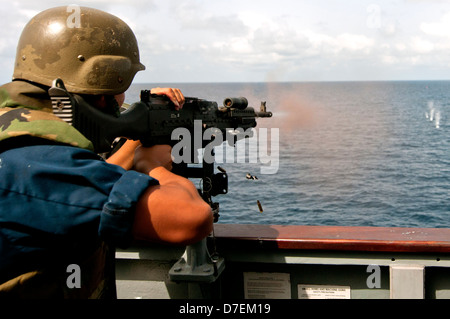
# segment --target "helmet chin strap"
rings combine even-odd
[[[63,81],[59,78],[54,80],[51,87],[48,92],[52,102],[53,114],[75,128],[93,143],[95,153],[102,153],[111,151],[111,146],[114,140],[118,137],[126,137],[132,139],[137,139],[145,135],[148,129],[149,110],[145,103],[135,103],[118,117],[102,111],[89,103],[87,100],[80,95],[69,93],[65,87]],[[118,106],[116,100],[115,105],[107,106],[107,110]]]

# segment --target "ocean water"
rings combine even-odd
[[[264,162],[263,156],[252,162],[242,154],[236,154],[248,160],[244,163],[224,159],[220,164],[229,174],[229,194],[214,197],[220,204],[220,223],[299,225],[375,226],[384,227],[450,227],[450,81],[413,81],[409,82],[332,82],[310,83],[217,83],[133,84],[127,93],[127,103],[137,101],[141,89],[162,86],[179,87],[185,95],[216,101],[220,104],[228,96],[246,96],[251,106],[259,109],[260,101],[266,101],[267,107],[274,114],[272,119],[259,119],[254,139],[263,145],[264,130],[274,136],[279,133],[278,144],[274,139],[265,141],[271,152],[272,162]],[[249,152],[256,151],[255,144],[247,143]],[[264,174],[260,168],[271,168],[273,174]],[[257,180],[246,179],[246,173],[257,176]],[[261,203],[263,211],[258,208],[257,201]],[[277,164],[274,155],[278,152]]]

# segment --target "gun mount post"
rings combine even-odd
[[[181,281],[186,282],[195,282],[210,283],[215,282],[222,272],[225,266],[224,259],[221,257],[210,255],[207,248],[207,240],[206,238],[195,244],[187,246],[185,251],[181,259],[177,261],[169,271],[169,276],[172,281],[179,282]]]
[[[210,283],[215,282],[222,272],[225,266],[224,259],[218,255],[215,245],[214,230],[212,236],[214,253],[210,254],[207,245],[207,238],[204,239],[197,243],[187,246],[183,255],[172,267],[169,272],[169,276],[172,281],[197,282]],[[226,171],[219,167],[220,173],[214,173],[214,162],[207,162],[203,159],[202,168],[194,167],[188,167],[186,163],[178,164],[175,168],[175,172],[187,178],[202,178],[202,188],[198,189],[201,196],[211,207],[214,218],[214,224],[219,220],[219,203],[212,201],[212,197],[221,194],[226,194],[228,191],[228,179]]]

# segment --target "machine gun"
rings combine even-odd
[[[71,94],[67,91],[61,79],[55,79],[49,93],[52,101],[53,113],[76,128],[93,143],[96,153],[110,152],[113,141],[118,137],[123,137],[134,140],[140,140],[145,147],[160,144],[167,144],[172,146],[183,145],[180,149],[180,158],[174,166],[174,173],[189,178],[201,178],[203,187],[199,191],[204,200],[211,206],[216,222],[219,216],[219,204],[212,201],[212,197],[221,194],[226,194],[228,190],[228,178],[225,170],[219,167],[219,173],[214,173],[214,158],[202,161],[201,167],[191,167],[190,164],[198,164],[198,151],[211,145],[214,141],[202,139],[207,130],[214,139],[220,135],[224,136],[231,131],[240,132],[257,126],[256,117],[271,117],[273,113],[267,112],[265,102],[261,102],[260,110],[256,111],[253,107],[249,107],[247,99],[243,97],[235,98],[226,98],[220,108],[216,102],[195,98],[186,98],[183,109],[178,111],[170,100],[163,96],[152,95],[149,90],[141,91],[140,101],[134,103],[117,117],[106,114],[88,103],[81,95]],[[232,144],[242,138],[250,136],[246,134],[234,134]],[[174,132],[181,129],[185,132],[182,140]],[[186,141],[188,135],[190,140]]]
[[[226,98],[220,108],[216,102],[195,98],[186,98],[182,111],[175,111],[174,106],[168,99],[158,96],[152,96],[149,91],[145,90],[141,93],[141,103],[146,104],[149,110],[149,129],[147,134],[140,139],[144,146],[159,144],[169,144],[173,146],[183,145],[177,148],[180,152],[175,158],[175,162],[173,172],[187,178],[199,178],[202,182],[202,187],[199,191],[202,197],[212,207],[215,223],[219,217],[219,204],[212,201],[212,196],[228,193],[228,179],[226,171],[218,166],[219,173],[214,173],[214,153],[210,146],[219,146],[223,141],[222,137],[228,134],[232,135],[231,145],[238,140],[249,136],[248,128],[256,127],[256,117],[271,117],[273,113],[267,112],[265,102],[261,102],[260,111],[248,106],[248,100],[244,97],[234,98]],[[205,150],[209,147],[209,156],[203,156],[201,167],[188,165],[190,164],[198,164],[198,152],[201,148]],[[182,128],[183,140],[175,133]],[[208,129],[211,139],[203,138]]]

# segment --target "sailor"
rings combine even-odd
[[[94,152],[95,145],[78,130],[53,115],[48,90],[55,78],[61,78],[69,92],[82,96],[95,107],[114,117],[136,73],[145,69],[139,58],[137,41],[131,29],[117,17],[96,9],[80,7],[79,25],[69,25],[71,11],[64,7],[57,7],[40,12],[26,25],[19,40],[12,82],[0,86],[0,298],[115,298],[114,247],[126,248],[134,239],[185,245],[200,241],[211,232],[213,219],[210,207],[201,199],[195,186],[188,180],[172,173],[171,147],[166,144],[143,148],[138,141],[127,141],[122,148],[106,161]],[[176,88],[154,88],[151,93],[167,95],[179,110],[183,105],[185,96]],[[77,285],[68,284],[72,269],[78,269]]]

